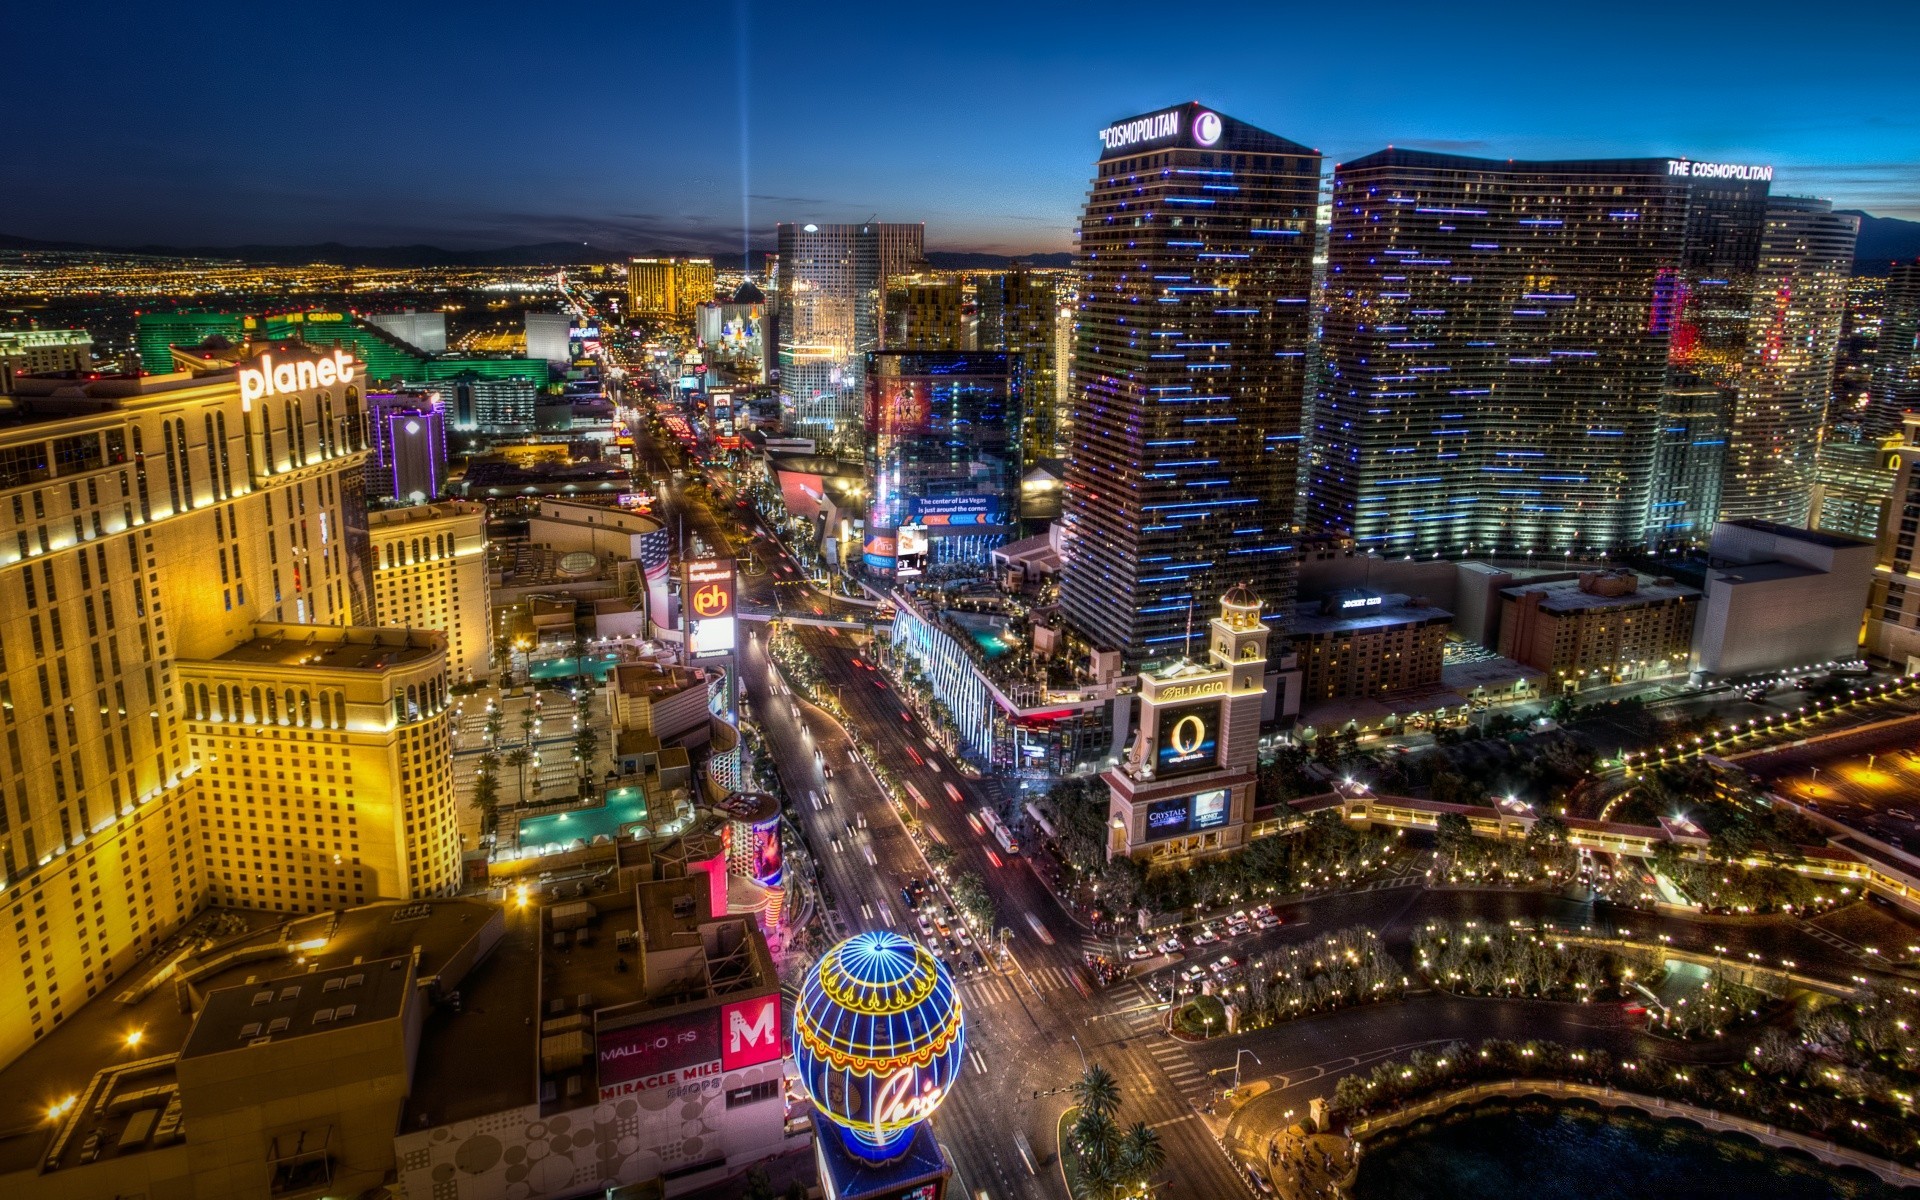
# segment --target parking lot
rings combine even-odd
[[[1772,792],[1901,849],[1920,849],[1920,720],[1848,737],[1742,758],[1739,763]]]

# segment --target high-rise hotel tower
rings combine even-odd
[[[1269,623],[1285,623],[1294,599],[1294,501],[1307,351],[1311,335],[1312,252],[1320,157],[1317,152],[1193,103],[1114,123],[1100,132],[1102,150],[1079,230],[1080,286],[1065,507],[1068,542],[1060,596],[1070,618],[1083,633],[1134,662],[1181,653],[1191,627],[1203,642],[1210,599],[1241,582],[1262,598]]]
[[[1747,353],[1771,168],[1665,159],[1543,162],[1496,161],[1391,149],[1340,166],[1335,175],[1324,320],[1325,380],[1315,411],[1307,522],[1386,554],[1585,552],[1687,539],[1709,527],[1717,511],[1733,405]]]
[[[10,930],[0,982],[0,1062],[8,1061],[161,946],[169,934],[205,905],[307,913],[389,898],[444,894],[459,882],[460,847],[454,819],[446,635],[431,630],[374,628],[366,564],[364,365],[347,354],[278,341],[266,355],[141,378],[20,377],[0,418],[0,912]]]

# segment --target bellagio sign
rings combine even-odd
[[[328,387],[352,382],[356,374],[352,355],[336,348],[329,356],[316,359],[275,363],[271,355],[261,355],[256,366],[242,366],[238,373],[243,409],[250,410],[253,401],[271,396],[320,387]]]

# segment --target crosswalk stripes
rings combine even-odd
[[[1869,957],[1859,945],[1816,925],[1802,922],[1800,928],[1809,935],[1849,955],[1863,959]]]

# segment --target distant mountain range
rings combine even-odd
[[[233,260],[266,265],[298,265],[318,263],[358,267],[516,267],[623,262],[630,254],[582,243],[550,242],[481,250],[454,250],[423,244],[358,248],[335,242],[304,245],[244,245],[221,247],[188,247],[159,245],[113,246],[39,240],[0,234],[0,250],[137,255],[142,256]],[[1886,275],[1893,260],[1920,258],[1920,221],[1873,216],[1857,210],[1845,210],[1862,218],[1854,265],[1856,275]],[[948,269],[1005,267],[1011,259],[1006,254],[935,250],[926,256],[934,267]],[[743,256],[756,268],[770,251],[756,250],[746,257],[734,251],[710,255],[722,269],[741,269]],[[1019,256],[1020,260],[1036,267],[1060,268],[1072,265],[1071,253],[1053,252]]]
[[[1856,246],[1854,272],[1858,275],[1882,276],[1888,274],[1892,261],[1920,257],[1920,221],[1876,217],[1857,210],[1844,210],[1861,217],[1861,227]]]
[[[301,265],[317,263],[356,267],[511,267],[592,264],[624,261],[630,254],[582,243],[552,242],[479,250],[453,250],[425,244],[372,247],[350,246],[336,242],[302,245],[255,244],[218,247],[194,247],[161,245],[115,246],[41,240],[0,234],[0,250],[111,254],[172,258],[219,259],[267,265]],[[1010,260],[1006,255],[976,252],[934,251],[927,255],[933,266],[947,269],[1004,267]],[[1065,267],[1071,264],[1071,255],[1064,252],[1022,256],[1022,261],[1040,267]],[[727,269],[741,269],[743,256],[738,253],[712,254],[717,266]],[[752,254],[757,266],[764,252]]]

